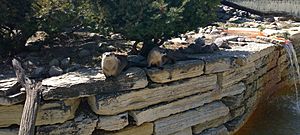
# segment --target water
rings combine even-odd
[[[288,54],[289,59],[291,64],[291,66],[290,66],[292,70],[290,71],[293,77],[294,83],[295,92],[296,102],[296,106],[298,111],[300,112],[299,100],[298,95],[298,90],[297,85],[300,81],[300,73],[299,66],[296,53],[292,43],[290,42],[288,42],[284,47],[286,50]]]
[[[229,0],[229,1],[237,3],[240,5],[253,9],[264,12],[287,12],[296,16],[300,17],[300,0]]]
[[[293,91],[291,90],[287,91],[286,89],[278,91],[275,94],[270,97],[269,102],[263,103],[265,104],[260,104],[256,110],[247,122],[236,134],[237,135],[300,135],[300,112],[299,114],[296,106],[297,102],[294,97],[295,96]]]
[[[298,88],[297,85],[300,81],[300,77],[299,66],[297,58],[296,53],[292,44],[289,41],[284,47],[286,50],[290,61],[291,67],[290,65],[291,70],[290,71],[293,77],[294,83],[294,88],[295,93],[289,89],[285,89],[277,91],[268,99],[268,102],[264,102],[260,104],[252,115],[246,123],[235,135],[300,135],[300,116]]]

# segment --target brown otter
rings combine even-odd
[[[115,77],[119,75],[125,68],[126,66],[127,68],[128,62],[127,57],[123,55],[116,54],[112,52],[105,52],[102,56],[102,60],[101,65],[103,72],[106,77]]]
[[[188,57],[186,54],[182,53],[182,50],[174,50],[157,47],[154,47],[149,53],[147,58],[147,62],[148,66],[146,67],[150,68],[151,66],[155,66],[161,69],[163,68],[162,66],[167,63],[175,63],[176,61],[189,60],[199,60],[199,58],[196,58]]]

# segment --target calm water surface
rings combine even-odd
[[[261,104],[251,117],[248,122],[244,125],[236,135],[300,135],[300,112],[298,109],[297,111],[295,96],[294,91],[291,91],[287,92],[283,90],[279,91],[272,96],[270,97],[269,101],[264,104]]]

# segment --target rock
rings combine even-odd
[[[205,34],[210,34],[212,30],[213,29],[209,29],[209,28],[205,30]]]
[[[49,66],[59,66],[59,60],[55,59],[53,59],[49,62]]]
[[[205,45],[205,39],[204,41],[202,37],[199,37],[194,40],[196,46],[197,45],[201,46]]]
[[[213,29],[210,34],[220,34],[222,32],[220,31],[221,30]]]
[[[59,67],[53,66],[51,67],[50,67],[49,71],[49,75],[52,76],[57,76],[63,74],[63,70]]]
[[[230,120],[231,120],[243,115],[244,114],[246,109],[245,108],[244,106],[230,110],[230,116],[231,116]]]
[[[249,64],[233,70],[224,72],[218,74],[219,85],[222,87],[230,86],[231,85],[237,83],[246,78],[257,69],[255,69],[255,65],[256,64],[252,63],[250,64]]]
[[[156,68],[147,69],[146,72],[148,76],[153,82],[160,83],[165,83],[183,79],[186,78],[190,78],[194,77],[199,76],[205,72],[203,72],[204,66],[204,62],[201,60],[189,60],[187,61],[178,61],[177,63],[173,64],[165,65],[163,70]]]
[[[75,64],[71,66],[64,71],[67,72],[72,72],[77,70],[80,69],[81,65],[79,64]]]
[[[172,134],[168,134],[171,135],[193,135],[191,127],[185,129]]]
[[[120,130],[116,132],[111,132],[99,131],[97,132],[96,130],[95,134],[102,135],[153,135],[153,123],[146,123],[140,126],[135,126],[127,127],[124,129]]]
[[[79,53],[79,57],[81,58],[91,55],[90,51],[85,49],[82,49]]]
[[[226,32],[221,32],[220,34],[223,36],[227,36],[229,34]]]
[[[233,63],[233,60],[229,58],[221,58],[215,57],[211,57],[207,59],[205,59],[205,71],[204,69],[205,74],[209,74],[221,72],[227,71],[232,69],[235,66],[231,63]]]
[[[199,32],[200,34],[205,32],[206,31],[202,28],[199,28],[198,30],[198,34]]]
[[[147,63],[146,58],[140,55],[128,55],[128,57],[127,57],[129,62],[138,63],[144,64],[147,65]]]
[[[148,106],[163,102],[166,102],[174,100],[195,94],[208,91],[214,89],[216,85],[217,79],[216,75],[207,75],[198,77],[180,82],[174,82],[167,85],[163,85],[159,87],[149,86],[147,88],[136,91],[134,91],[120,95],[104,97],[100,95],[93,96],[88,98],[88,102],[94,112],[100,115],[113,115],[130,110],[135,110],[144,108]]]
[[[59,99],[57,100],[72,98],[86,97],[102,93],[114,93],[118,91],[125,91],[143,88],[148,85],[148,81],[145,73],[143,69],[133,67],[123,72],[117,77],[111,80],[105,78],[104,74],[100,73],[100,69],[90,68],[83,68],[74,72],[70,72],[63,75],[58,76],[49,78],[43,80],[42,85],[47,88],[42,93],[43,99],[46,100]]]
[[[0,131],[0,135],[18,135],[19,129],[20,128],[1,128]]]
[[[121,34],[112,34],[111,37],[111,39],[116,40],[121,40],[122,38]]]
[[[74,99],[70,100],[54,101],[44,103],[39,106],[36,122],[36,125],[45,125],[58,123],[62,123],[70,119],[74,118],[74,115],[80,101],[80,99]],[[0,127],[7,127],[14,124],[19,124],[20,122],[21,117],[23,108],[23,104],[16,104],[18,105],[4,106],[0,106],[0,119],[1,119],[0,123]]]
[[[288,17],[281,16],[283,17],[274,17],[275,19],[275,21],[286,21],[290,20],[290,18]]]
[[[188,42],[180,38],[174,38],[170,40],[167,40],[172,44],[177,44],[175,43],[180,44],[188,44]]]
[[[241,66],[249,64],[269,54],[275,50],[274,44],[264,44],[252,43],[248,43],[248,46],[238,47],[231,49],[232,53],[235,51],[244,52],[248,52],[246,53],[241,53],[235,55],[239,55],[238,56],[236,60],[236,64],[240,65]]]
[[[4,96],[0,96],[0,105],[12,105],[23,102],[24,100],[25,102],[26,94],[25,92],[20,92],[15,94]]]
[[[164,135],[174,133],[192,126],[209,121],[222,117],[223,117],[229,114],[229,110],[223,103],[219,102],[214,102],[209,104],[208,104],[198,108],[181,113],[165,118],[163,118],[154,122],[154,129],[155,135]]]
[[[44,67],[39,67],[37,68],[33,71],[32,76],[33,77],[39,78],[42,77],[43,73],[44,75],[46,71]]]
[[[95,129],[96,127],[97,121],[98,119],[96,118],[98,117],[93,114],[88,112],[79,112],[81,113],[72,120],[66,121],[65,123],[52,125],[41,126],[36,129],[36,135],[91,135]]]
[[[240,23],[241,21],[241,17],[233,17],[229,19],[228,22],[233,23]]]
[[[21,87],[17,82],[17,77],[16,79],[15,75],[3,75],[6,77],[1,78],[0,81],[0,96],[9,96],[17,93],[21,91],[19,90]]]
[[[263,17],[259,16],[260,15],[251,14],[250,17],[251,18],[255,20],[256,21],[263,21]]]
[[[269,18],[264,18],[264,21],[272,23],[273,22],[275,22],[275,18],[273,17],[267,17]]]
[[[216,38],[214,42],[218,47],[227,49],[231,49],[231,48],[228,43],[228,41],[227,41],[222,38],[217,38],[217,40]]]
[[[221,125],[221,126],[214,128],[209,129],[198,135],[230,135],[230,134],[227,129],[224,125]]]
[[[247,40],[243,37],[240,37],[236,39],[238,40],[236,41],[241,42],[245,42]]]
[[[128,119],[128,113],[123,113],[121,114],[120,114],[112,116],[99,116],[99,120],[97,124],[97,129],[102,129],[107,131],[111,131],[123,129],[125,127],[129,124]]]
[[[116,51],[118,49],[114,46],[112,45],[108,45],[110,46],[107,46],[105,51],[108,52]]]
[[[246,89],[245,85],[242,83],[239,84],[230,86],[230,87],[220,90],[214,90],[204,93],[202,93],[184,98],[179,100],[168,103],[156,105],[152,107],[149,107],[145,109],[133,111],[130,111],[130,114],[134,119],[137,125],[139,125],[145,122],[149,122],[162,118],[170,116],[172,114],[174,114],[195,108],[214,101],[222,99],[224,97],[233,95],[241,93]]]
[[[243,101],[244,101],[244,94],[241,94],[237,95],[229,96],[222,98],[222,102],[228,107],[229,107],[230,110],[232,110],[241,106]],[[248,88],[247,90],[249,90]],[[245,86],[244,87],[245,89]]]
[[[192,127],[193,134],[197,134],[197,135],[201,133],[203,133],[203,130],[205,133],[205,130],[212,128],[217,127],[227,122],[230,118],[230,114],[227,115],[210,121],[206,121],[208,122],[198,124]]]
[[[61,62],[61,66],[63,67],[66,67],[70,65],[70,59],[71,61],[70,57],[66,57],[68,58],[64,58]]]

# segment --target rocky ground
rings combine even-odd
[[[17,57],[21,59],[26,70],[31,78],[46,78],[77,70],[83,67],[100,67],[101,57],[102,53],[109,51],[113,51],[125,53],[129,51],[133,43],[122,39],[122,36],[117,34],[113,34],[109,37],[104,37],[95,33],[75,33],[74,35],[67,38],[64,42],[58,43],[50,48],[49,45],[44,45],[42,48],[36,47],[35,44],[28,43],[32,51],[18,54]],[[266,29],[272,29],[276,30],[294,27],[299,27],[300,23],[297,23],[289,18],[283,17],[264,17],[252,14],[245,11],[238,10],[227,6],[220,6],[220,7],[217,13],[218,21],[204,28],[200,28],[196,31],[191,31],[181,35],[180,38],[175,38],[165,43],[166,48],[177,48],[181,47],[186,48],[190,47],[191,48],[199,46],[203,49],[203,53],[218,51],[211,46],[217,46],[220,48],[230,49],[232,45],[246,45],[248,40],[254,40],[244,37],[238,36],[228,37],[229,33],[225,30],[230,27],[257,28],[261,30]],[[9,65],[11,58],[1,58],[0,71],[0,79],[8,75],[15,74]],[[40,38],[32,38],[31,41],[36,41]],[[192,44],[197,46],[188,46]]]

